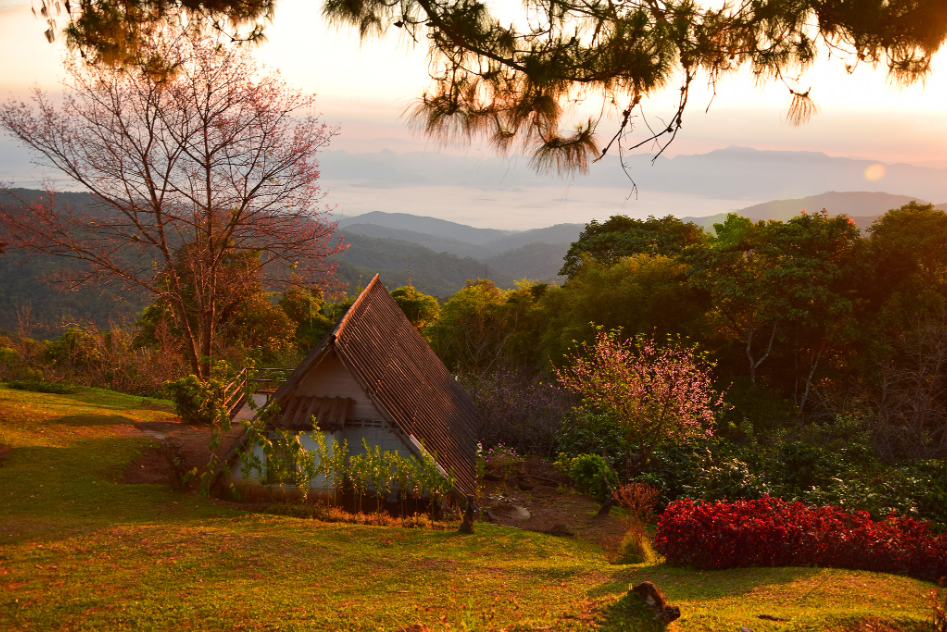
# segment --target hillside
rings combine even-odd
[[[342,231],[350,247],[338,259],[346,265],[339,269],[341,280],[348,283],[350,292],[366,284],[376,272],[380,273],[382,282],[390,289],[408,284],[409,270],[413,285],[422,292],[441,297],[449,296],[462,287],[468,279],[482,277],[491,279],[503,287],[511,287],[514,279],[472,258],[461,258],[451,254],[439,253],[414,243],[392,239],[380,239]]]
[[[825,208],[831,215],[846,214],[852,217],[877,217],[891,209],[900,207],[912,201],[922,201],[914,197],[877,192],[839,192],[831,191],[823,194],[798,199],[773,201],[748,207],[740,210],[739,214],[754,219],[772,219],[784,221],[798,214],[804,209],[810,212],[817,212]]]
[[[388,213],[376,211],[352,217],[343,217],[339,222],[339,228],[343,229],[354,224],[370,224],[405,231],[412,231],[449,239],[464,241],[472,244],[483,245],[491,241],[513,234],[516,231],[477,228],[437,218],[399,213]]]
[[[547,282],[561,282],[565,279],[557,274],[569,249],[571,243],[554,244],[538,243],[534,242],[486,259],[485,263],[516,280],[524,279]]]
[[[416,244],[434,251],[455,255],[462,258],[469,257],[481,259],[493,256],[501,252],[496,249],[488,246],[484,246],[444,236],[411,230],[406,230],[370,223],[349,223],[340,232],[344,235],[361,235],[378,239],[389,239]]]
[[[51,276],[65,264],[59,259],[29,258],[22,253],[9,252],[0,257],[0,331],[12,331],[21,324],[21,319],[26,319],[37,329],[33,334],[42,336],[47,327],[55,328],[67,322],[94,322],[100,327],[131,318],[146,305],[142,297],[120,297],[107,288],[86,287],[73,291],[62,291],[53,284]]]
[[[174,491],[165,483],[144,484],[128,472],[142,455],[151,454],[179,428],[168,403],[86,387],[67,395],[40,394],[0,387],[0,459],[4,484],[0,489],[2,553],[0,571],[0,629],[7,630],[417,630],[658,630],[628,587],[643,580],[654,581],[683,613],[674,630],[734,630],[751,624],[754,630],[921,630],[931,618],[927,598],[933,584],[895,575],[819,568],[749,568],[704,572],[657,562],[635,565],[610,563],[602,544],[579,537],[560,537],[519,528],[476,522],[473,535],[458,535],[455,522],[420,528],[327,522],[292,515],[296,507],[277,502],[271,511],[247,503],[223,502]],[[512,493],[535,507],[535,491]],[[576,523],[596,523],[589,511],[575,515]],[[761,621],[761,615],[789,624]]]
[[[338,277],[353,291],[362,286],[378,271],[389,289],[407,284],[410,258],[411,280],[418,289],[434,296],[445,297],[459,290],[468,279],[488,276],[502,287],[512,287],[515,280],[562,281],[557,275],[569,246],[583,230],[584,224],[563,224],[520,232],[479,228],[431,217],[377,211],[340,220],[340,232],[351,246],[339,259]],[[29,308],[32,321],[53,324],[86,319],[105,327],[112,321],[132,318],[146,303],[142,298],[120,298],[100,288],[64,293],[43,281],[65,265],[61,260],[40,258],[28,259],[21,253],[11,251],[0,257],[0,329],[11,330],[18,325],[18,312]],[[882,213],[917,198],[880,192],[830,192],[794,199],[776,200],[743,208],[738,213],[756,219],[788,219],[804,209],[813,210],[828,209],[831,214],[847,213],[863,231]],[[65,193],[62,199],[73,206],[87,206],[92,201],[88,193]],[[725,213],[707,217],[682,217],[712,231],[712,223],[724,221]],[[39,196],[40,191],[23,191],[28,196]],[[937,207],[947,211],[947,203]]]

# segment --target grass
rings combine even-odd
[[[41,394],[0,388],[0,630],[167,630],[396,630],[415,623],[433,630],[649,630],[648,614],[628,592],[629,584],[648,579],[656,583],[684,615],[670,629],[691,630],[858,630],[859,621],[887,621],[890,629],[921,630],[930,616],[926,598],[932,585],[904,577],[818,568],[744,569],[725,571],[696,571],[659,564],[629,566],[609,565],[601,548],[590,543],[479,523],[472,537],[445,531],[352,525],[249,512],[231,504],[174,493],[162,486],[122,484],[122,470],[153,442],[134,429],[133,422],[166,419],[172,414],[166,403],[81,387],[74,394]],[[775,622],[758,619],[763,614],[786,620]]]

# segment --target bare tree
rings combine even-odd
[[[947,320],[926,320],[918,323],[913,330],[905,333],[896,346],[896,357],[880,366],[878,383],[865,396],[870,412],[869,417],[874,447],[882,457],[890,461],[895,461],[902,457],[917,459],[943,458],[947,453]]]
[[[273,287],[293,283],[308,285],[326,279],[333,267],[327,258],[342,248],[322,201],[316,152],[327,146],[334,132],[310,113],[314,97],[289,88],[276,72],[259,68],[244,50],[223,47],[202,35],[165,30],[152,37],[139,55],[140,64],[119,68],[66,61],[65,102],[58,108],[37,88],[30,103],[9,101],[0,106],[0,126],[41,155],[40,164],[55,168],[92,194],[92,206],[80,209],[60,203],[51,187],[39,200],[28,200],[10,185],[1,189],[18,201],[0,209],[0,222],[10,246],[72,259],[78,263],[61,280],[71,287],[89,283],[113,283],[151,295],[170,304],[183,334],[186,354],[197,376],[208,376],[219,320],[262,274]],[[151,59],[166,61],[161,72],[149,72]]]

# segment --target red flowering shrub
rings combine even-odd
[[[696,503],[689,499],[673,501],[659,519],[655,540],[656,548],[673,564],[689,565],[704,569],[721,569],[756,566],[819,566],[905,574],[921,579],[934,581],[947,574],[947,533],[933,534],[928,525],[910,518],[890,517],[883,521],[873,521],[865,511],[850,512],[839,507],[809,507],[800,502],[790,503],[764,495],[760,499],[731,502]]]

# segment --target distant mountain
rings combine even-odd
[[[533,242],[493,257],[486,259],[485,263],[517,280],[525,279],[546,282],[562,282],[565,278],[558,276],[558,272],[562,267],[564,258],[572,243],[552,244]]]
[[[46,282],[47,278],[71,263],[54,257],[29,257],[23,252],[9,251],[0,257],[0,330],[9,332],[17,329],[21,318],[25,318],[33,326],[39,328],[33,334],[41,337],[47,334],[47,327],[54,329],[63,323],[94,322],[100,327],[130,319],[147,304],[145,297],[132,295],[120,296],[110,289],[101,287],[84,287],[74,291],[65,291],[50,283]]]
[[[585,224],[559,224],[547,228],[535,229],[516,233],[497,239],[485,244],[496,251],[501,252],[535,243],[546,244],[560,244],[565,243],[570,244],[578,239],[580,234],[585,228]]]
[[[472,258],[462,258],[446,253],[437,253],[430,249],[411,242],[385,238],[376,238],[353,233],[346,236],[346,240],[351,246],[337,259],[346,265],[340,267],[340,279],[350,284],[350,291],[366,284],[376,272],[380,273],[382,281],[390,290],[407,284],[409,277],[416,288],[424,293],[440,297],[449,296],[463,287],[468,279],[489,278],[502,287],[512,287],[513,277]]]
[[[545,228],[519,232],[478,229],[452,222],[432,218],[393,213],[375,212],[340,221],[341,234],[352,237],[368,237],[378,240],[372,243],[377,255],[390,248],[406,257],[405,243],[411,243],[422,249],[429,249],[435,252],[477,259],[500,274],[491,278],[502,287],[512,287],[512,280],[528,279],[542,281],[554,281],[561,280],[557,275],[570,244],[577,239],[584,228],[584,224],[563,224]],[[479,243],[466,242],[446,234],[474,237]],[[398,226],[412,225],[416,230],[406,230]],[[415,261],[412,257],[412,270],[415,270]],[[453,290],[462,288],[463,282]],[[506,233],[497,238],[496,233]],[[357,246],[359,241],[350,239]],[[485,242],[487,236],[494,238]],[[343,256],[342,261],[351,261]],[[416,279],[415,286],[421,289]]]
[[[87,192],[61,192],[57,194],[57,201],[59,204],[68,205],[73,208],[78,209],[89,209],[92,205],[92,195]],[[33,202],[47,194],[43,191],[18,188],[11,189],[15,195],[28,203]],[[0,204],[11,204],[15,206],[19,205],[17,199],[0,190]]]
[[[483,245],[516,232],[504,230],[477,228],[445,220],[429,217],[399,213],[387,213],[376,211],[352,217],[343,217],[339,223],[339,228],[345,228],[357,224],[372,224],[393,229],[404,230],[463,241],[478,245]]]
[[[879,192],[841,192],[832,191],[822,194],[798,199],[773,201],[748,207],[740,210],[739,214],[752,219],[770,219],[785,221],[797,215],[803,210],[818,212],[824,208],[832,215],[846,214],[852,217],[875,218],[894,208],[898,208],[912,201],[919,201],[918,198]]]
[[[496,255],[501,251],[491,247],[478,245],[452,238],[413,231],[397,229],[370,223],[358,224],[353,223],[338,232],[343,235],[350,235],[355,234],[382,239],[392,239],[414,243],[437,252],[445,252],[462,258],[467,257],[482,259]]]
[[[702,154],[683,155],[655,160],[647,153],[624,156],[624,170],[617,158],[609,155],[585,175],[573,177],[569,182],[579,187],[605,187],[626,190],[630,187],[629,175],[633,177],[642,195],[653,192],[669,192],[726,200],[754,200],[800,198],[830,190],[888,192],[936,200],[947,200],[947,170],[904,164],[887,164],[874,160],[829,156],[821,152],[767,151],[746,147],[732,146]],[[456,156],[431,152],[411,152],[400,154],[385,150],[376,154],[328,151],[319,155],[323,179],[349,182],[356,186],[396,188],[405,185],[424,185],[499,190],[533,187],[563,187],[563,180],[554,177],[538,175],[528,168],[528,160],[521,157]],[[688,215],[685,209],[668,207],[667,211],[679,216]],[[484,208],[485,216],[504,212],[502,208]],[[431,232],[420,228],[402,227],[421,232]],[[426,214],[434,214],[430,209],[418,209]]]

